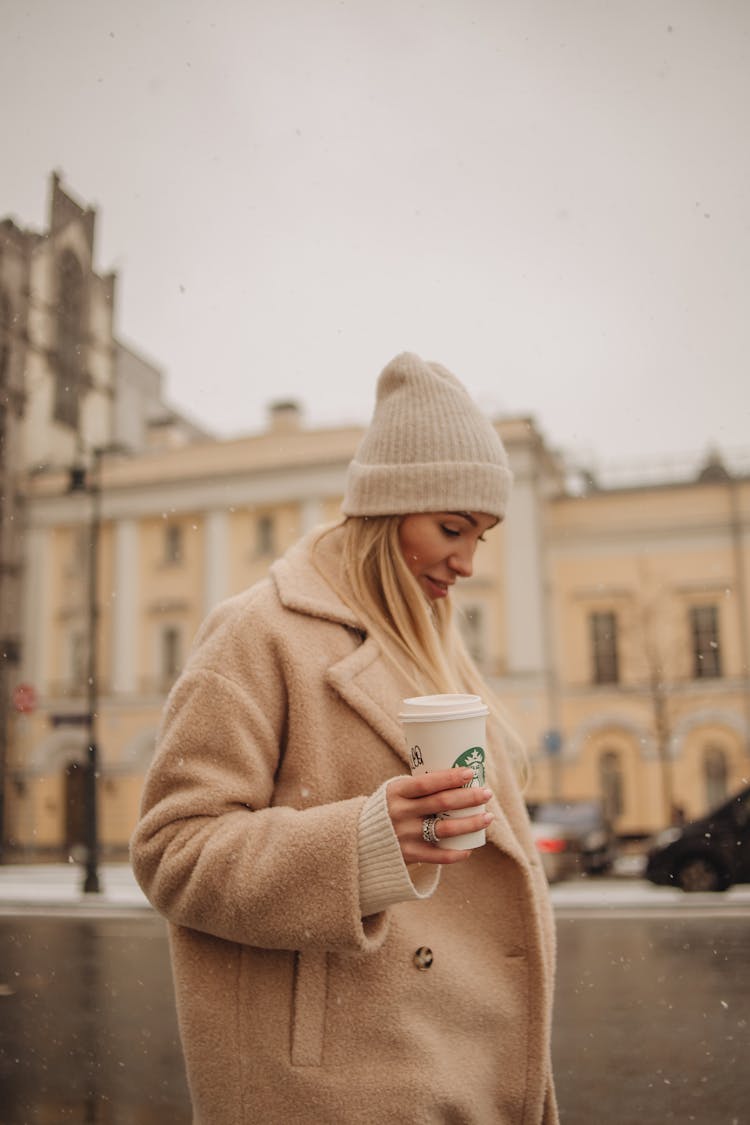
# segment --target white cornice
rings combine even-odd
[[[106,520],[137,519],[176,513],[198,512],[292,502],[342,497],[346,465],[340,463],[303,469],[284,469],[246,474],[238,473],[198,480],[183,480],[145,487],[102,490],[102,518]],[[28,497],[28,526],[39,528],[86,522],[90,515],[90,499],[86,496],[63,493],[59,496]]]

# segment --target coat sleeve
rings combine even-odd
[[[216,668],[217,637],[207,640],[208,658],[193,660],[167,701],[155,759],[146,778],[140,819],[131,843],[131,861],[137,879],[150,901],[171,922],[229,940],[262,948],[366,951],[380,945],[388,923],[383,913],[362,919],[359,906],[358,823],[366,797],[358,797],[305,809],[273,806],[274,778],[279,763],[286,722],[286,676],[268,636],[254,637],[251,657],[246,640],[238,649],[231,630],[221,630],[218,643],[226,639],[228,676]],[[253,675],[252,668],[263,668],[263,674]],[[235,674],[243,658],[247,667]]]

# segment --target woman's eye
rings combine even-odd
[[[441,525],[441,529],[446,536],[453,538],[457,537],[461,534],[459,531],[448,527],[444,525]]]

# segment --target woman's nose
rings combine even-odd
[[[461,577],[471,577],[473,570],[473,551],[467,546],[457,551],[449,558],[449,565],[456,574]]]

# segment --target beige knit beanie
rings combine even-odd
[[[349,466],[342,511],[349,516],[369,516],[438,511],[476,511],[503,518],[512,480],[505,448],[491,423],[477,407],[458,379],[440,364],[426,362],[413,353],[402,353],[390,362],[379,376],[374,416]]]

